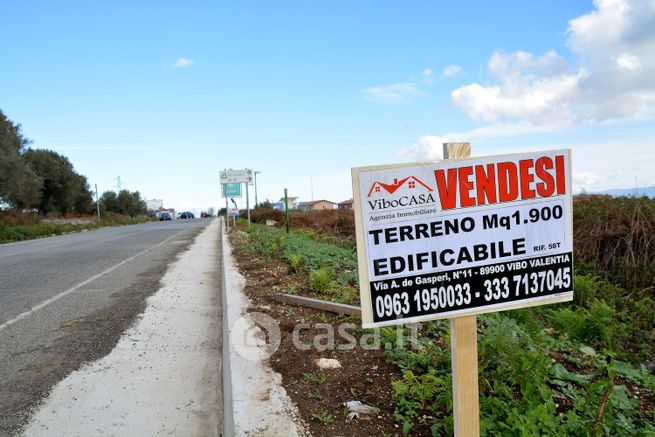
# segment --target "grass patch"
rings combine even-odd
[[[357,265],[356,254],[353,250],[323,240],[313,231],[297,230],[293,231],[288,234],[282,229],[253,224],[247,232],[249,238],[244,248],[254,256],[263,257],[267,259],[282,259],[288,263],[291,272],[307,276],[308,288],[313,292],[343,303],[356,303],[358,299]]]

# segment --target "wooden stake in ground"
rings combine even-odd
[[[477,317],[473,315],[450,319],[451,333],[451,347],[453,391],[453,415],[455,436],[462,437],[479,436],[479,399],[478,376],[477,329]],[[444,143],[444,159],[456,159],[467,158],[471,156],[471,150],[470,143]]]

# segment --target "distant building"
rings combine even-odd
[[[146,207],[148,211],[157,211],[163,208],[163,199],[152,199],[150,200],[146,200]]]
[[[290,210],[297,209],[299,208],[299,204],[298,201],[299,197],[288,197],[288,206]],[[285,209],[284,198],[281,198],[279,202],[273,204],[273,208],[282,211],[283,213]]]
[[[353,207],[353,199],[350,199],[343,201],[338,204],[338,209],[340,209],[351,210]]]
[[[336,208],[336,203],[326,200],[317,200],[315,201],[305,202],[301,202],[298,206],[300,210],[304,212],[308,211],[327,210]]]

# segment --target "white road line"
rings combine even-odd
[[[146,253],[166,243],[186,231],[188,231],[188,228],[171,236],[157,244],[146,249],[130,257],[107,269],[93,276],[62,292],[48,299],[33,307],[29,310],[6,322],[0,325],[0,331],[1,331],[12,325],[35,312],[64,297],[82,287],[107,274]]]

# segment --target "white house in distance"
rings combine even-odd
[[[288,197],[288,205],[289,209],[298,209],[299,205],[298,199],[300,198],[298,197]],[[281,198],[280,201],[284,206],[284,198]]]
[[[299,208],[299,203],[298,201],[299,197],[288,197],[288,206],[290,210],[294,210]],[[284,198],[281,198],[279,202],[273,204],[273,208],[282,211],[283,213],[285,209]]]

